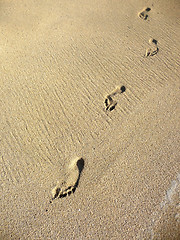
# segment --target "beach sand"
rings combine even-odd
[[[0,65],[1,69],[0,88],[0,239],[128,239],[144,239],[163,240],[180,239],[180,153],[180,110],[179,106],[180,96],[180,28],[180,4],[178,0],[171,1],[131,0],[127,1],[87,0],[66,1],[2,0],[0,11],[1,34],[0,43]]]

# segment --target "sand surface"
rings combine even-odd
[[[180,4],[178,0],[170,1],[132,0],[126,1],[90,0],[80,0],[70,1],[0,0],[0,24],[1,28],[0,47],[0,199],[0,239],[115,239],[145,239],[162,240],[180,239],[180,98]],[[68,196],[51,200],[54,187],[64,193],[76,191]],[[107,96],[110,96],[115,104],[111,112],[104,103]],[[83,168],[78,172],[77,160],[83,158]],[[124,92],[111,95],[116,88],[123,86]]]

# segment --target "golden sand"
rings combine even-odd
[[[180,187],[180,151],[179,84],[180,20],[179,16],[180,4],[179,0],[167,1],[145,1],[139,0],[121,1],[94,0],[90,1],[82,0],[68,1],[2,0],[0,11],[1,34],[0,43],[0,60],[1,64],[0,91],[0,200],[0,239],[122,239],[169,239],[180,239],[180,203],[179,199]]]

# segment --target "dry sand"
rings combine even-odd
[[[180,239],[180,203],[179,199],[180,189],[180,112],[179,108],[180,94],[180,80],[179,76],[180,58],[180,0],[171,1],[131,0],[127,1],[87,0],[64,1],[0,0],[0,22],[1,26],[0,49],[1,74],[0,81],[0,221],[0,239],[144,239]],[[80,157],[84,160],[79,173],[76,163]],[[124,89],[123,93],[111,94],[117,86]],[[52,188],[57,198],[52,201]],[[70,196],[60,197],[75,190]],[[107,96],[107,106],[103,105]]]

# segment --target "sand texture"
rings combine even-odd
[[[0,26],[1,30],[0,45],[0,192],[0,240],[31,239],[68,239],[82,240],[86,239],[119,240],[123,239],[172,240],[180,239],[180,37],[180,0],[156,0],[103,1],[95,0],[56,0],[52,1],[44,0],[0,0]]]

